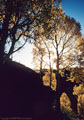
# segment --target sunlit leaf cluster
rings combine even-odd
[[[73,94],[75,95],[79,95],[77,96],[84,94],[84,85],[82,84],[78,85],[80,86],[74,86],[74,87],[73,91],[74,90]]]
[[[78,112],[80,116],[84,119],[84,94],[80,95],[78,97]]]
[[[50,86],[50,72],[46,72],[45,75],[44,77],[43,75],[43,84],[46,86]],[[56,78],[55,73],[52,73],[51,78],[51,89],[55,91],[56,91]]]
[[[71,111],[71,106],[70,108],[71,104],[70,99],[68,97],[66,93],[63,93],[60,98],[61,109],[62,108],[64,108],[70,111]]]
[[[76,48],[79,50],[79,54],[77,56],[78,63],[80,67],[84,67],[84,38],[82,36],[77,43],[78,47]]]

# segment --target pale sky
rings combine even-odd
[[[29,43],[25,43],[27,44],[23,47],[25,48],[23,48],[17,52],[13,54],[13,60],[23,64],[28,67],[29,67],[33,69],[32,58],[33,57],[32,52],[32,47],[33,45]]]

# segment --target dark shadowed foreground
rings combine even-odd
[[[25,67],[25,66],[15,62],[8,60],[10,61],[5,62],[4,64],[0,64],[0,120],[10,120],[8,119],[16,120],[22,120],[20,119],[27,120],[64,120],[70,120],[72,119],[68,119],[67,114],[65,115],[61,113],[61,111],[58,113],[57,111],[59,110],[53,110],[51,109],[51,105],[55,96],[56,93],[54,92],[48,87],[43,86],[42,81],[39,74],[35,72],[29,68]],[[76,120],[80,120],[78,119],[73,119]],[[5,119],[6,117],[7,119]],[[62,87],[61,88],[62,90]],[[57,101],[57,98],[56,99]]]
[[[8,61],[3,64],[3,66],[1,63],[0,68],[0,118],[4,118],[4,117],[8,118],[17,117],[26,118],[30,118],[39,119],[45,116],[49,113],[50,109],[50,99],[49,95],[50,91],[51,91],[49,87],[46,87],[42,85],[42,82],[39,75],[29,68],[26,67],[18,63],[10,61]]]

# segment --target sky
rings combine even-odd
[[[84,34],[84,14],[83,16],[84,12],[84,0],[62,0],[62,8],[66,14],[67,15],[71,17],[76,18],[74,19],[78,22],[80,22],[81,26],[81,31],[83,36]],[[33,65],[32,60],[33,56],[32,53],[32,49],[33,45],[32,45],[28,43],[27,43],[24,48],[23,48],[19,51],[13,55],[13,60],[21,63],[28,67],[29,67],[33,69],[34,68]]]
[[[80,22],[81,26],[81,31],[83,36],[84,34],[84,0],[62,0],[62,8],[65,12],[66,14],[67,15],[71,17],[76,18],[74,19],[78,22]]]
[[[29,43],[26,43],[26,44],[22,49],[17,52],[13,54],[13,60],[18,62],[24,65],[33,69],[34,69],[32,61],[33,59],[32,51],[33,45]]]

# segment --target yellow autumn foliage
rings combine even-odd
[[[44,77],[43,75],[43,85],[48,86],[50,86],[50,72],[46,72],[45,75]],[[51,78],[51,89],[55,91],[56,91],[56,78],[55,73],[52,73]]]
[[[67,95],[66,93],[63,93],[60,98],[60,102],[61,108],[64,108],[71,111],[72,110],[70,106],[71,106],[71,104],[70,100]]]
[[[84,119],[84,94],[80,95],[78,97],[78,112],[80,116]]]
[[[73,91],[73,95],[78,95],[78,96],[82,94],[84,94],[84,85],[82,84],[81,84],[78,86],[75,85]]]

